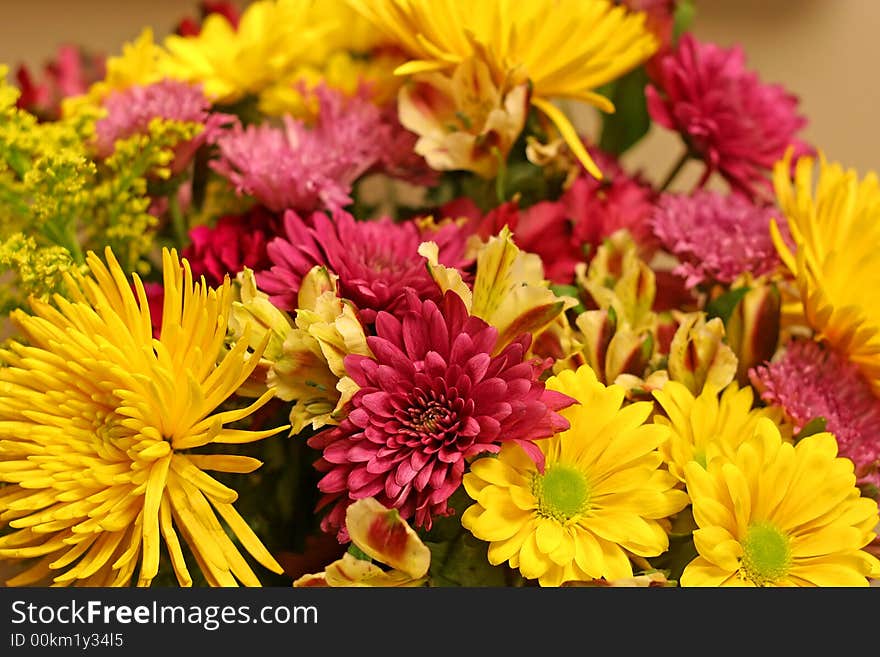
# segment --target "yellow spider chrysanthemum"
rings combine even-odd
[[[129,586],[137,570],[137,584],[147,586],[158,573],[162,538],[180,584],[193,584],[177,534],[178,530],[211,585],[261,584],[215,514],[219,515],[240,543],[261,565],[280,574],[281,568],[232,505],[238,494],[207,474],[205,470],[247,474],[261,465],[258,460],[238,455],[208,455],[189,451],[210,444],[251,442],[281,432],[285,426],[257,432],[223,427],[246,417],[272,398],[270,391],[244,409],[215,412],[218,406],[234,393],[256,365],[264,345],[248,356],[246,336],[226,352],[224,343],[232,299],[229,280],[215,290],[193,281],[189,264],[173,251],[163,251],[165,294],[160,338],[153,339],[147,298],[138,276],[133,277],[134,290],[108,247],[105,264],[92,252],[86,260],[92,274],[67,277],[73,300],[56,297],[56,307],[33,299],[31,315],[17,309],[13,315],[27,342],[11,341],[0,353],[0,460],[0,540],[0,559],[29,560],[27,569],[7,583],[20,586],[50,580],[58,585]]]
[[[563,582],[604,580],[613,581],[634,576],[629,554],[645,557],[656,556],[668,550],[668,536],[660,521],[685,508],[688,496],[676,488],[677,480],[661,467],[662,459],[657,447],[669,438],[669,429],[657,424],[645,424],[653,405],[645,401],[621,407],[625,392],[622,387],[601,385],[588,365],[575,371],[569,370],[547,380],[547,387],[575,398],[579,403],[560,412],[570,421],[570,429],[545,440],[536,441],[547,459],[543,474],[519,446],[505,445],[497,456],[476,460],[464,478],[465,491],[477,502],[463,512],[462,525],[480,539],[490,542],[488,557],[493,566],[506,561],[526,578],[537,579],[542,586],[557,586]]]
[[[687,486],[697,527],[693,537],[699,556],[687,565],[680,579],[680,586],[867,586],[870,578],[880,576],[880,561],[862,549],[876,537],[878,510],[876,501],[859,495],[851,460],[837,457],[837,444],[833,434],[821,433],[804,438],[795,445],[783,441],[774,422],[760,418],[754,434],[742,443],[731,459],[721,456],[710,460],[706,468],[694,460],[685,467]]]
[[[736,382],[729,383],[720,393],[714,388],[706,388],[696,397],[681,383],[670,381],[653,393],[666,415],[656,415],[653,421],[671,428],[671,439],[660,446],[660,450],[670,472],[684,482],[684,465],[694,460],[704,465],[717,454],[732,455],[742,442],[753,434],[760,417],[780,418],[779,410],[768,408],[752,408],[754,399],[753,389],[748,385],[740,389]]]
[[[860,180],[857,173],[836,163],[829,163],[820,153],[817,184],[813,190],[814,158],[798,158],[793,183],[790,176],[790,153],[774,167],[774,181],[777,198],[794,241],[794,252],[786,244],[774,222],[771,227],[777,249],[784,263],[797,279],[804,316],[819,338],[825,340],[859,366],[876,393],[880,394],[880,182],[873,171]]]
[[[607,0],[350,0],[355,7],[410,56],[411,60],[396,70],[399,75],[448,70],[473,56],[486,64],[497,86],[515,86],[528,80],[531,86],[531,103],[551,120],[574,153],[592,175],[601,178],[601,172],[590,157],[568,118],[550,100],[554,98],[575,99],[587,102],[606,112],[614,112],[613,103],[593,90],[632,70],[655,52],[658,42],[645,27],[645,16]]]
[[[318,61],[328,52],[322,39],[335,24],[319,19],[321,15],[311,11],[312,0],[259,0],[248,5],[242,14],[236,30],[222,14],[211,14],[204,20],[200,33],[194,36],[168,35],[162,43],[169,54],[161,60],[161,70],[171,78],[201,83],[207,97],[216,103],[232,103],[250,94],[256,94],[285,77],[297,66]]]

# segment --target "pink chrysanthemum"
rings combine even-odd
[[[352,301],[359,310],[362,322],[373,323],[377,312],[384,310],[393,313],[404,300],[404,292],[411,289],[422,298],[439,300],[441,292],[426,268],[424,258],[418,254],[418,246],[425,240],[435,241],[440,249],[440,261],[447,266],[464,266],[465,240],[455,224],[447,223],[436,229],[423,229],[411,221],[397,223],[387,217],[369,221],[357,221],[345,211],[338,211],[331,217],[316,211],[306,222],[292,210],[284,215],[283,233],[268,244],[267,252],[272,268],[257,273],[258,284],[276,306],[286,310],[295,310],[300,281],[314,265],[323,265],[339,276],[339,295]]]
[[[574,402],[569,396],[547,390],[539,378],[546,365],[523,360],[531,339],[527,333],[493,356],[498,331],[478,318],[469,315],[463,301],[450,290],[439,305],[408,293],[405,310],[397,317],[384,312],[377,315],[376,335],[366,338],[375,358],[351,355],[344,360],[347,372],[361,388],[352,399],[350,415],[338,426],[310,438],[307,444],[323,452],[315,467],[324,474],[317,486],[324,494],[318,508],[333,506],[321,523],[325,531],[338,530],[341,541],[345,539],[343,519],[346,507],[354,500],[374,496],[388,508],[397,508],[405,519],[414,519],[417,526],[431,528],[432,518],[452,513],[446,502],[461,483],[467,459],[481,453],[497,453],[504,442],[517,442],[543,468],[542,452],[532,441],[568,428],[568,422],[556,412]]]
[[[156,118],[201,124],[205,127],[194,139],[177,147],[172,170],[179,171],[186,165],[200,145],[213,138],[232,117],[227,115],[210,112],[210,103],[199,86],[176,80],[167,79],[145,86],[133,86],[123,90],[112,92],[102,103],[108,114],[95,123],[95,150],[100,157],[108,157],[114,150],[116,141],[137,134],[147,134],[151,120]]]
[[[794,426],[794,431],[799,431],[815,418],[825,418],[826,429],[836,436],[841,454],[854,462],[860,482],[880,487],[880,399],[874,396],[868,383],[862,378],[856,365],[848,362],[834,351],[813,340],[795,339],[788,344],[783,354],[777,361],[750,370],[751,381],[766,402],[781,407]]]
[[[675,49],[656,62],[657,85],[648,85],[646,93],[650,115],[658,124],[682,134],[692,152],[705,161],[707,168],[704,180],[714,171],[718,171],[733,187],[750,195],[767,195],[771,190],[768,173],[776,161],[782,158],[788,146],[797,144],[802,151],[808,149],[795,136],[806,124],[806,119],[797,112],[798,98],[779,85],[762,83],[756,73],[746,68],[742,47],[722,48],[712,43],[701,43],[687,32],[680,39]]]
[[[190,231],[190,245],[181,253],[189,262],[194,276],[204,276],[210,286],[219,286],[226,275],[233,277],[245,267],[258,271],[268,268],[271,264],[267,254],[267,244],[276,234],[277,217],[260,206],[257,207],[244,215],[228,215],[220,217],[214,226],[197,226]]]
[[[746,272],[759,276],[772,272],[781,262],[771,238],[769,229],[771,218],[779,218],[779,212],[772,207],[757,205],[740,194],[724,194],[716,191],[698,190],[691,195],[666,193],[660,196],[651,219],[654,232],[666,248],[678,258],[681,263],[672,271],[686,279],[686,287],[692,288],[702,283],[718,282],[728,284]]]
[[[221,156],[210,165],[233,184],[238,192],[251,195],[271,210],[278,212],[290,209],[305,213],[320,209],[336,210],[351,203],[350,192],[355,181],[384,159],[389,137],[389,128],[378,108],[359,96],[349,97],[322,84],[309,91],[319,100],[320,109],[315,125],[310,127],[301,121],[285,115],[282,128],[266,123],[242,128],[239,123],[216,140]]]

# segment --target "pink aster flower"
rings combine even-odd
[[[102,102],[108,114],[95,123],[95,150],[100,157],[107,157],[113,153],[116,141],[148,132],[150,123],[156,118],[201,124],[205,127],[195,138],[177,147],[174,161],[171,166],[173,172],[179,172],[191,159],[198,147],[215,136],[232,116],[210,112],[210,103],[199,86],[176,80],[166,79],[156,83],[144,86],[133,86],[123,90],[113,92]]]
[[[781,407],[794,426],[794,431],[799,431],[813,419],[825,418],[826,430],[836,435],[840,454],[854,461],[859,481],[880,487],[880,399],[874,396],[868,383],[862,378],[856,365],[847,361],[837,353],[815,341],[806,339],[796,339],[790,342],[779,360],[752,369],[749,373],[752,382],[766,402]]]
[[[377,314],[376,335],[366,338],[375,358],[351,355],[344,360],[347,372],[360,388],[352,400],[350,414],[339,426],[313,436],[307,444],[323,452],[315,467],[324,474],[317,486],[324,494],[318,508],[332,507],[321,523],[325,531],[337,530],[344,541],[344,511],[353,500],[374,496],[386,507],[397,508],[404,519],[414,519],[416,526],[431,528],[432,518],[451,514],[447,501],[461,483],[467,459],[481,453],[497,453],[504,442],[515,441],[543,468],[541,450],[532,442],[568,428],[568,422],[556,412],[575,401],[565,395],[547,390],[539,378],[547,364],[523,361],[532,336],[525,334],[494,356],[497,330],[469,313],[461,299],[449,290],[440,303],[420,300],[414,293],[408,293],[404,311],[397,317],[384,312]]]
[[[651,219],[654,231],[665,247],[678,258],[680,263],[673,272],[685,278],[687,287],[692,288],[702,283],[718,282],[728,284],[746,272],[759,276],[770,273],[779,266],[780,260],[769,231],[771,217],[779,220],[780,214],[774,207],[757,205],[740,194],[724,194],[716,191],[698,190],[691,195],[666,193],[661,196]],[[784,222],[780,229],[787,235]]]
[[[379,310],[394,312],[404,300],[404,292],[411,289],[422,298],[439,300],[440,291],[426,268],[424,259],[418,253],[418,246],[425,240],[435,241],[440,248],[440,261],[447,266],[464,266],[465,239],[456,225],[447,223],[435,228],[424,228],[412,221],[398,223],[387,217],[369,221],[357,221],[349,214],[341,210],[334,213],[332,218],[321,212],[313,213],[306,222],[292,210],[284,215],[283,233],[268,243],[267,251],[272,267],[257,273],[258,284],[274,304],[285,310],[295,310],[300,281],[314,265],[324,265],[339,277],[339,295],[352,301],[359,310],[363,322],[371,324]]]
[[[260,206],[243,215],[228,215],[220,217],[214,226],[201,225],[194,228],[189,233],[191,243],[181,254],[189,261],[194,276],[204,276],[209,285],[216,286],[221,285],[225,275],[233,277],[245,267],[257,271],[265,269],[271,265],[267,253],[267,244],[276,235],[276,226],[279,222],[277,217]]]
[[[320,209],[337,210],[351,203],[350,192],[354,182],[386,157],[389,130],[378,107],[359,97],[348,97],[322,84],[309,91],[317,97],[320,107],[316,124],[310,127],[304,122],[285,115],[282,127],[267,123],[243,127],[239,123],[215,140],[221,157],[211,162],[211,167],[229,180],[240,194],[249,194],[273,211],[280,212],[290,209],[305,213]]]
[[[790,145],[798,145],[803,151],[807,148],[795,136],[806,124],[806,119],[797,112],[798,99],[779,84],[764,84],[754,72],[746,68],[742,47],[722,48],[712,43],[701,43],[687,32],[680,39],[675,49],[656,62],[656,86],[648,85],[646,92],[649,112],[654,121],[667,128],[681,133],[693,153],[705,161],[707,168],[703,183],[713,171],[718,171],[732,186],[753,196],[769,194],[770,189],[768,172]]]

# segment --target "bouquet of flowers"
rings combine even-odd
[[[3,68],[0,91],[0,253],[4,331],[0,360],[0,572],[8,586],[867,586],[880,577],[880,298],[880,185],[875,174],[850,170],[798,136],[806,123],[795,96],[751,71],[741,48],[702,42],[689,29],[695,6],[684,0],[258,0],[243,7],[205,1],[169,35],[147,29],[111,57],[68,46],[41,72]],[[621,158],[654,127],[680,135],[665,183],[653,184]],[[671,185],[686,162],[698,162],[704,173],[692,190],[674,191]],[[584,115],[597,119],[595,135],[575,126]]]

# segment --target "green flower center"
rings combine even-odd
[[[741,563],[741,574],[758,586],[772,585],[787,574],[791,564],[791,549],[789,539],[785,534],[775,527],[767,523],[760,523],[750,526],[743,541],[741,542],[744,552]]]
[[[588,483],[583,473],[576,469],[568,466],[556,464],[548,465],[543,475],[535,474],[532,484],[532,491],[538,502],[538,510],[541,515],[561,521],[566,521],[584,512],[588,505],[590,497],[590,493]]]

